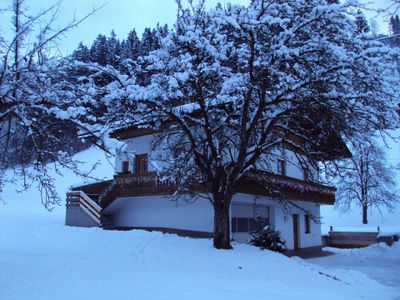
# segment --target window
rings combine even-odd
[[[149,172],[148,171],[148,156],[147,154],[143,154],[141,155],[136,155],[135,158],[135,174],[140,174]]]
[[[122,173],[129,173],[129,161],[122,161],[121,172]]]
[[[304,217],[305,217],[305,233],[308,234],[310,233],[310,217],[307,213]]]
[[[286,164],[285,160],[279,159],[278,158],[278,163],[277,168],[278,174],[286,176]]]
[[[234,217],[232,219],[232,232],[237,233],[248,233],[253,231],[257,229],[256,227],[256,223],[254,218]],[[264,218],[265,224],[269,224],[269,219],[265,218],[265,220]]]
[[[237,232],[248,232],[249,230],[249,219],[247,218],[237,218]]]

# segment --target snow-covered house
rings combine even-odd
[[[153,163],[155,159],[155,150],[151,151],[151,144],[156,132],[148,128],[130,128],[113,131],[110,136],[125,143],[123,149],[117,152],[114,178],[107,181],[73,188],[67,197],[67,207],[66,224],[74,226],[98,226],[111,229],[138,229],[155,230],[196,237],[212,237],[214,212],[211,204],[207,199],[199,198],[195,201],[172,200],[171,196],[175,189],[175,183],[158,177]],[[254,225],[254,218],[258,216],[264,218],[271,226],[280,231],[289,249],[313,249],[321,247],[321,228],[319,223],[313,221],[320,216],[320,205],[333,205],[335,201],[335,188],[315,183],[316,174],[310,173],[308,168],[304,168],[293,152],[285,149],[285,155],[271,163],[272,169],[267,171],[255,171],[250,173],[243,179],[238,191],[233,198],[231,206],[231,235],[234,241],[246,242]],[[322,145],[319,150],[327,152],[327,157],[334,158],[348,156],[349,152],[342,140],[333,134],[328,140],[328,144]],[[286,202],[280,201],[276,193],[293,203],[289,212],[283,207]],[[268,192],[263,186],[273,187]]]

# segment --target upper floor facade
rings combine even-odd
[[[160,155],[159,150],[153,149],[152,144],[155,135],[150,133],[142,135],[123,139],[124,145],[116,150],[115,165],[115,175],[133,174],[138,175],[142,175],[148,173],[153,173],[162,169],[166,164],[159,160]],[[297,179],[311,181],[318,181],[318,171],[312,166],[306,163],[306,160],[299,155],[288,149],[283,148],[276,151],[266,161],[264,160],[257,165],[257,169],[275,174]]]

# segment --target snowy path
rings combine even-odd
[[[367,248],[359,249],[347,249],[325,248],[325,250],[335,253],[335,254],[331,256],[309,259],[306,261],[331,269],[336,269],[357,270],[380,282],[385,285],[396,287],[399,289],[399,295],[400,293],[400,243],[395,244],[393,247],[389,247],[385,244],[381,243],[382,244],[373,245]]]

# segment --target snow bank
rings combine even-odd
[[[0,216],[0,298],[5,299],[322,299],[351,299],[363,297],[365,299],[393,299],[398,290],[384,286],[359,272],[332,272],[325,268],[310,264],[298,258],[292,259],[279,254],[245,245],[235,245],[234,250],[226,251],[214,249],[210,240],[184,238],[169,234],[153,233],[142,231],[123,232],[81,228],[65,227],[62,219],[34,215],[9,215],[2,209]]]
[[[309,262],[327,268],[339,276],[343,273],[350,272],[356,272],[353,270],[358,270],[372,279],[376,280],[385,285],[394,287],[399,289],[400,285],[400,243],[398,242],[389,247],[385,243],[375,244],[365,248],[355,249],[324,248],[326,250],[335,254],[333,256],[310,259]],[[398,290],[398,295],[400,295],[400,290]]]
[[[385,243],[374,244],[364,248],[347,249],[329,248],[331,247],[324,248],[328,251],[331,251],[336,253],[340,253],[354,256],[355,257],[368,259],[375,258],[380,258],[384,257],[387,259],[400,259],[400,243],[396,242],[391,246],[389,246]]]

